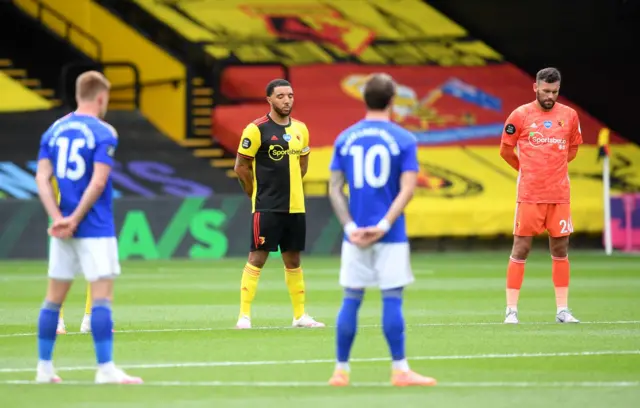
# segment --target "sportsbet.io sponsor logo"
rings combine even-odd
[[[279,161],[283,159],[286,155],[300,155],[304,152],[299,149],[285,149],[279,145],[271,145],[269,147],[268,154],[271,159],[275,161]]]
[[[557,145],[560,150],[566,149],[566,140],[553,137],[547,137],[542,134],[538,132],[530,132],[528,138],[530,145],[537,148],[546,145]]]

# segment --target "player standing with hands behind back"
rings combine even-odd
[[[120,274],[120,270],[112,204],[112,186],[110,174],[118,139],[115,129],[102,120],[107,110],[110,86],[108,81],[100,72],[88,71],[79,76],[76,83],[77,110],[54,123],[42,136],[38,158],[36,181],[41,202],[53,222],[48,231],[51,238],[49,257],[49,282],[45,300],[40,311],[38,323],[38,359],[36,383],[54,383],[62,381],[54,370],[52,359],[59,313],[76,273],[80,271],[91,284],[92,302],[91,328],[98,366],[95,378],[96,383],[138,384],[143,381],[139,378],[130,376],[113,364],[113,325],[110,300],[113,293],[113,279]],[[51,182],[54,172],[61,199],[58,205]]]
[[[552,277],[555,290],[557,308],[556,321],[560,323],[579,323],[568,308],[568,290],[570,275],[568,256],[569,236],[573,230],[570,208],[570,185],[568,173],[568,163],[575,159],[582,138],[578,115],[574,109],[557,102],[561,79],[559,71],[554,68],[546,68],[538,71],[533,88],[536,95],[536,100],[517,108],[508,117],[503,133],[500,153],[504,160],[518,172],[517,201],[514,230],[514,241],[507,272],[506,293],[507,305],[505,323],[514,324],[519,323],[517,304],[524,276],[525,263],[531,248],[533,237],[547,230],[549,234],[549,244],[552,260]]]
[[[293,90],[288,80],[274,79],[266,86],[266,97],[271,112],[246,126],[241,136],[234,168],[243,189],[252,201],[252,236],[248,260],[243,269],[240,290],[241,306],[236,329],[251,329],[251,305],[256,293],[260,275],[270,253],[280,250],[285,268],[285,282],[289,292],[294,314],[292,327],[320,328],[326,326],[307,314],[305,310],[306,291],[301,262],[301,252],[305,250],[306,228],[305,206],[302,180],[307,172],[310,151],[308,130],[305,124],[290,117],[294,100]]]
[[[365,288],[375,286],[383,292],[383,329],[392,357],[392,384],[396,386],[429,386],[437,384],[435,379],[422,376],[410,370],[405,354],[404,321],[402,309],[403,288],[414,281],[410,263],[410,251],[403,212],[413,195],[419,169],[417,158],[417,143],[414,134],[389,121],[396,89],[394,81],[387,74],[374,74],[366,82],[363,93],[367,111],[365,118],[341,133],[335,142],[333,159],[331,163],[330,198],[337,216],[344,227],[345,234],[341,254],[340,284],[344,287],[344,298],[337,320],[337,363],[329,384],[335,386],[349,386],[349,357],[356,333],[358,312],[362,302]],[[349,188],[348,204],[343,191],[345,178]]]

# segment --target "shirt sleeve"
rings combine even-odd
[[[48,129],[42,136],[39,148],[38,157],[38,161],[43,159],[47,159],[51,161],[50,153],[48,144],[50,137],[50,132]]]
[[[309,137],[309,133],[308,128],[304,124],[302,127],[301,125],[302,131],[302,150],[301,154],[302,156],[307,155],[310,153]]]
[[[570,146],[576,146],[582,144],[583,140],[581,132],[581,128],[577,112],[574,111],[571,130]]]
[[[401,172],[419,172],[419,164],[417,158],[417,142],[412,134],[411,141],[405,145],[401,152]]]
[[[242,134],[237,153],[241,156],[246,158],[253,159],[255,156],[261,144],[261,137],[259,128],[255,124],[251,123],[244,129]]]
[[[118,138],[117,134],[113,128],[106,128],[100,131],[96,140],[97,144],[94,156],[94,162],[98,162],[113,167],[115,154],[118,144]]]
[[[502,143],[507,145],[514,146],[516,145],[523,126],[523,116],[518,110],[514,110],[509,116],[506,121],[505,126],[503,130],[501,139]]]

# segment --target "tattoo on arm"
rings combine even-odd
[[[234,169],[238,177],[239,182],[244,192],[251,198],[253,194],[253,167],[252,160],[238,155],[236,158]]]
[[[348,202],[343,190],[345,182],[344,173],[337,171],[332,171],[329,184],[329,196],[332,206],[337,217],[343,226],[352,221],[352,218],[349,211]]]
[[[304,178],[308,170],[309,158],[309,154],[302,156],[300,156],[300,165],[302,178]]]

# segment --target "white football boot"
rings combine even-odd
[[[250,329],[251,327],[251,321],[249,316],[243,315],[241,316],[240,316],[235,327],[237,329]]]
[[[292,324],[293,327],[304,328],[320,328],[325,327],[325,324],[317,321],[313,318],[310,316],[306,314],[305,314],[298,319],[294,318]]]
[[[91,315],[89,314],[85,314],[82,321],[80,329],[81,334],[82,333],[90,333],[91,331]]]
[[[144,382],[141,378],[128,375],[123,370],[118,368],[112,363],[108,363],[99,367],[96,372],[95,381],[96,384],[141,384]]]
[[[568,308],[564,308],[557,313],[556,318],[556,322],[561,323],[579,323],[579,320],[574,317],[571,312]]]
[[[56,331],[56,334],[67,334],[66,329],[64,321],[62,318],[59,318]]]
[[[507,308],[506,312],[506,316],[504,322],[506,324],[517,324],[519,323],[518,316],[518,311],[510,308]]]
[[[60,377],[56,373],[54,368],[51,362],[44,362],[40,361],[37,366],[37,373],[35,381],[38,383],[58,383],[62,381]]]

